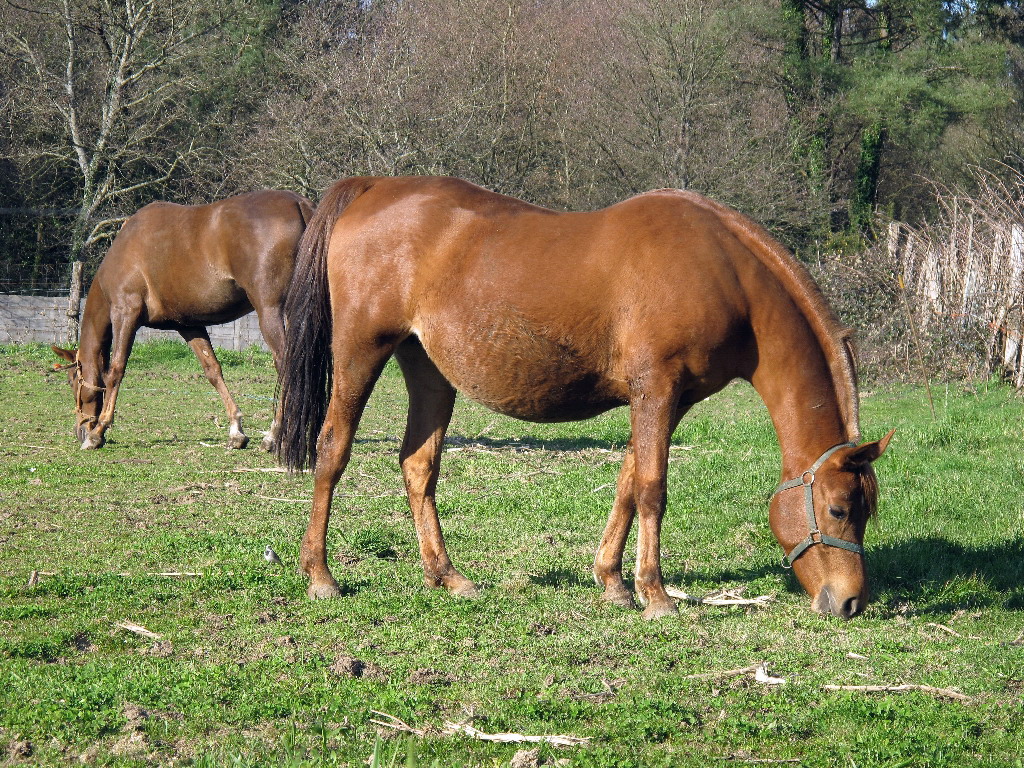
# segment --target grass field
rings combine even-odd
[[[345,594],[339,601],[309,602],[295,564],[309,509],[311,478],[274,472],[273,458],[256,448],[229,452],[224,411],[185,346],[165,343],[136,348],[105,449],[82,453],[72,437],[72,400],[62,374],[47,373],[52,354],[43,346],[0,347],[0,741],[11,764],[366,766],[506,766],[525,745],[491,743],[442,732],[445,722],[466,722],[483,732],[589,737],[586,747],[541,747],[533,766],[707,766],[774,763],[813,766],[1021,766],[1024,749],[1024,402],[1000,385],[937,388],[934,422],[921,390],[879,388],[863,394],[862,426],[872,439],[896,426],[894,443],[876,466],[881,486],[880,514],[866,537],[874,601],[864,615],[846,623],[815,615],[795,580],[779,567],[780,551],[767,526],[767,498],[778,479],[778,447],[763,407],[749,387],[737,385],[693,410],[674,437],[663,545],[666,581],[695,595],[731,586],[778,598],[759,610],[682,604],[678,618],[648,624],[635,612],[603,604],[589,574],[610,503],[628,421],[624,409],[578,425],[534,425],[511,421],[460,399],[449,435],[438,498],[452,559],[485,590],[480,600],[464,601],[425,587],[396,459],[405,415],[405,392],[396,368],[388,366],[366,412],[350,467],[338,488],[329,542],[332,568]],[[270,417],[274,374],[268,355],[225,353],[224,368],[255,446]],[[966,701],[919,690],[873,693],[825,690],[830,685],[919,685],[957,689]],[[374,726],[372,711],[387,713],[426,733],[414,737]],[[785,684],[769,686],[749,674],[709,675],[761,663]],[[129,620],[161,636],[149,639],[116,627]],[[285,566],[267,565],[261,554],[269,543]],[[166,571],[199,573],[188,578],[153,575]]]

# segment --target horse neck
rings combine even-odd
[[[102,385],[101,379],[108,365],[112,338],[109,301],[99,286],[94,284],[88,294],[81,324],[78,356],[83,377],[86,382],[96,385]]]
[[[843,409],[827,356],[815,334],[803,316],[797,311],[783,321],[776,315],[762,333],[758,333],[755,324],[759,363],[750,381],[763,399],[775,427],[782,455],[783,477],[795,477],[805,470],[830,447],[851,440],[852,436],[843,418]]]

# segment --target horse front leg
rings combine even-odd
[[[625,545],[636,514],[634,480],[635,460],[632,435],[626,448],[618,479],[615,498],[601,542],[596,553],[593,571],[595,582],[604,588],[603,599],[608,602],[630,608],[636,606],[631,592],[624,582],[622,567]],[[690,406],[680,406],[676,410],[670,430],[671,435]]]
[[[105,444],[105,432],[112,425],[118,392],[138,327],[139,307],[131,307],[118,313],[112,323],[112,345],[109,363],[103,375],[103,386],[97,387],[83,381],[79,386],[95,389],[103,394],[103,405],[95,426],[87,432],[81,446],[82,450],[99,449]]]
[[[637,556],[635,575],[637,596],[646,607],[643,613],[645,619],[654,619],[678,613],[677,608],[664,589],[660,560],[660,532],[666,504],[668,449],[674,425],[674,417],[677,394],[674,387],[665,381],[661,387],[653,386],[635,394],[631,402],[631,421],[634,449],[633,494],[638,519]]]
[[[634,598],[623,580],[622,566],[625,544],[635,516],[636,508],[634,496],[634,457],[632,436],[627,445],[617,484],[615,499],[595,559],[593,571],[595,582],[604,589],[603,600],[629,608],[635,608]]]
[[[454,567],[448,555],[440,526],[435,497],[443,440],[452,415],[456,394],[455,390],[429,359],[418,342],[409,339],[399,347],[396,356],[404,375],[409,397],[409,407],[406,432],[400,454],[400,462],[406,487],[408,500],[414,519],[419,544],[425,584],[431,587],[444,587],[455,596],[475,597],[479,594],[475,585]]]
[[[259,307],[257,312],[261,332],[272,354],[276,371],[279,378],[282,368],[285,343],[284,327],[280,305]],[[282,419],[281,402],[276,402],[273,419],[262,441],[262,449],[272,453],[276,450],[278,430]]]
[[[198,326],[181,329],[179,333],[188,344],[200,363],[207,379],[219,394],[230,421],[228,447],[242,450],[248,443],[248,439],[242,428],[242,414],[227,388],[223,376],[221,366],[216,356],[205,327]]]

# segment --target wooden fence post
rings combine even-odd
[[[80,327],[79,323],[82,291],[83,262],[75,261],[72,265],[71,279],[67,315],[67,344],[73,348],[77,347],[79,339]]]

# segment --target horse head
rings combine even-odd
[[[54,364],[54,370],[66,370],[69,385],[74,393],[76,410],[76,422],[74,433],[80,443],[84,443],[88,436],[89,431],[97,425],[103,404],[103,388],[90,384],[83,379],[81,362],[77,350],[70,350],[51,345],[53,352],[64,360],[66,364]]]
[[[784,563],[791,567],[800,583],[813,598],[812,607],[819,612],[848,619],[862,611],[868,600],[863,544],[865,528],[877,505],[877,483],[872,464],[885,450],[892,436],[892,430],[880,440],[861,444],[845,443],[830,448],[810,467],[799,476],[783,482],[776,491],[771,504],[769,520],[773,533],[786,552]]]

